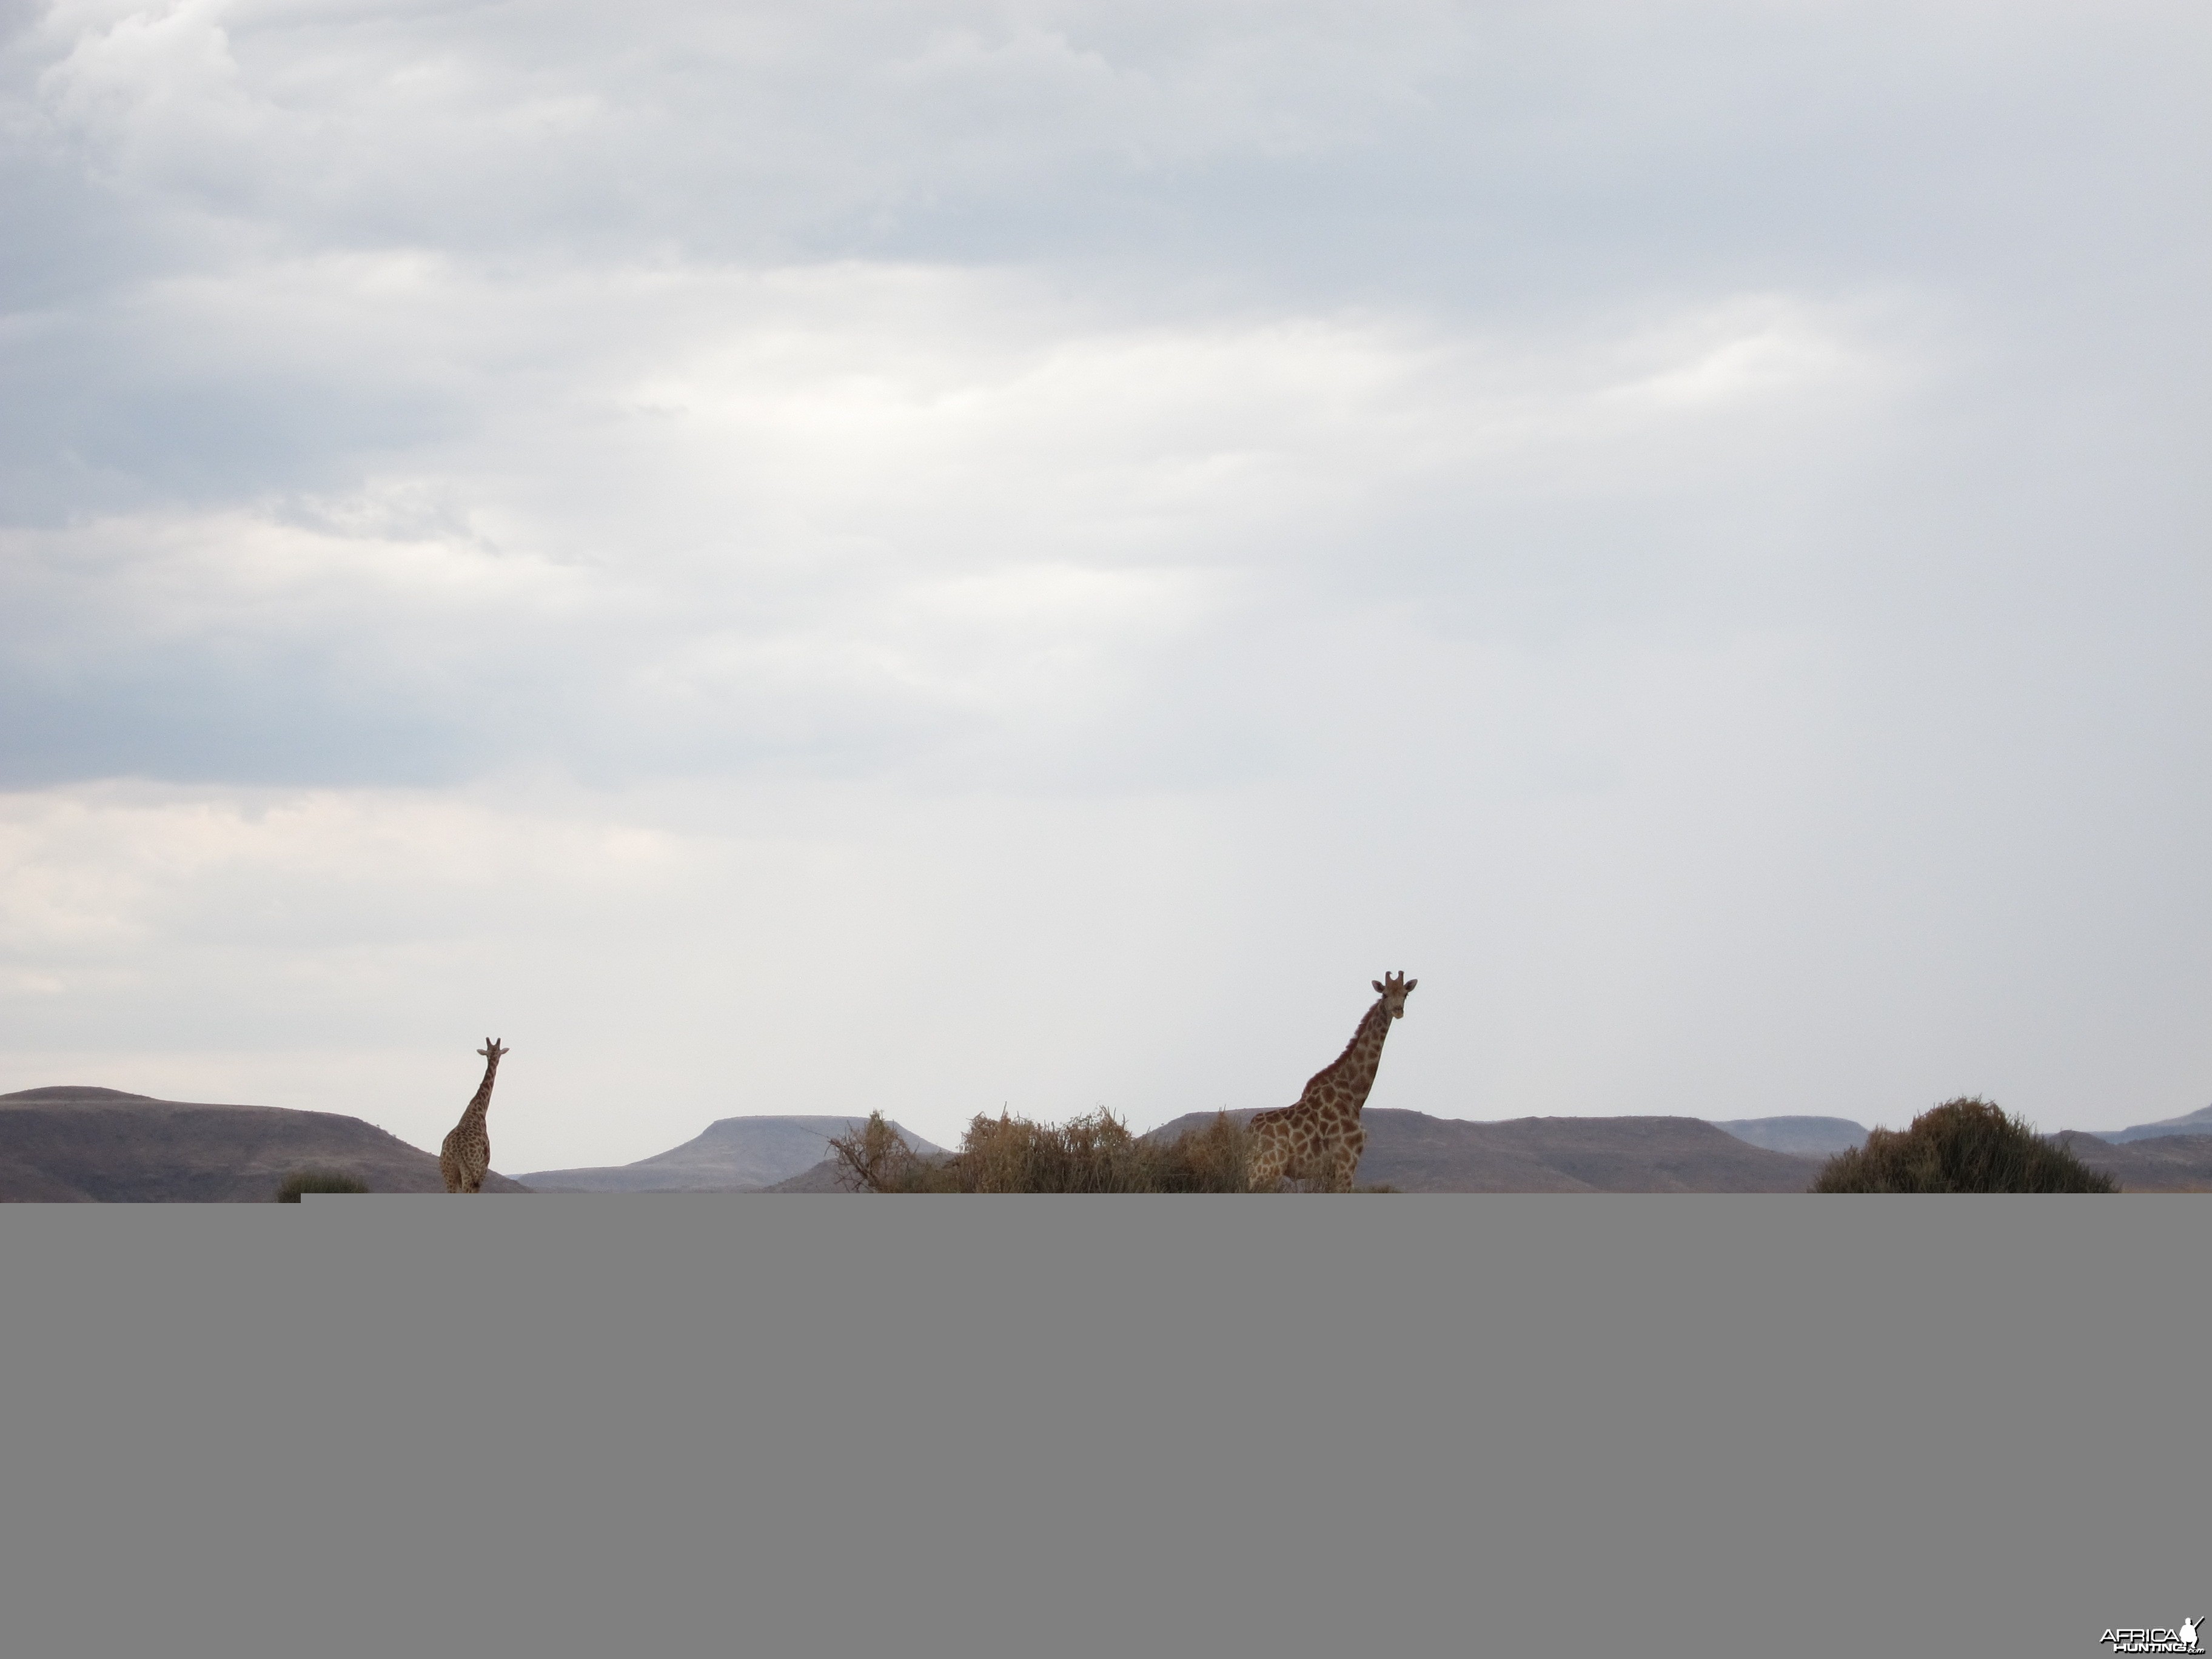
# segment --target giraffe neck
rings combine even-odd
[[[1352,1097],[1352,1109],[1357,1113],[1364,1105],[1377,1073],[1381,1052],[1391,1022],[1384,1000],[1379,997],[1364,1015],[1342,1055],[1315,1079],[1316,1083],[1325,1079],[1348,1089]]]
[[[498,1061],[496,1057],[489,1059],[484,1077],[478,1089],[465,1110],[462,1121],[480,1127],[483,1124],[493,1090]]]

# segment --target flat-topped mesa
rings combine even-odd
[[[1342,1054],[1310,1079],[1296,1105],[1260,1111],[1250,1120],[1248,1158],[1250,1191],[1278,1191],[1285,1179],[1327,1182],[1334,1191],[1349,1191],[1366,1140],[1359,1116],[1376,1076],[1382,1048],[1392,1021],[1403,1017],[1406,998],[1417,984],[1400,972],[1372,982],[1379,998],[1364,1013]]]
[[[155,1102],[154,1097],[104,1087],[83,1085],[53,1085],[0,1094],[0,1104],[11,1103],[125,1103],[134,1102]]]
[[[486,1117],[500,1059],[508,1051],[501,1041],[493,1037],[477,1052],[488,1060],[482,1081],[459,1121],[441,1144],[440,1167],[447,1193],[480,1193],[489,1168],[489,1148]]]

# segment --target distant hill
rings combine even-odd
[[[1491,1122],[1442,1119],[1408,1110],[1369,1108],[1362,1114],[1368,1140],[1357,1177],[1361,1185],[1389,1184],[1407,1192],[1551,1192],[1598,1191],[1800,1192],[1807,1189],[1825,1160],[1762,1149],[1700,1120],[1674,1117],[1530,1118]],[[1162,1125],[1150,1134],[1167,1139],[1211,1121],[1211,1113],[1194,1113]]]
[[[352,1116],[268,1107],[175,1103],[109,1089],[72,1085],[42,1088],[0,1096],[0,1202],[248,1202],[271,1200],[284,1174],[311,1164],[354,1175],[375,1192],[443,1192],[436,1158]],[[495,1173],[485,1180],[486,1192],[520,1192],[526,1187]]]
[[[2100,1133],[2098,1138],[2114,1144],[2127,1144],[2149,1139],[2180,1136],[2198,1136],[2212,1134],[2212,1106],[2179,1117],[2134,1126],[2118,1131]]]
[[[823,1162],[830,1136],[843,1134],[866,1121],[863,1117],[825,1115],[753,1115],[720,1119],[693,1139],[671,1150],[631,1164],[527,1172],[520,1178],[533,1190],[550,1192],[652,1192],[756,1191],[769,1188]],[[895,1123],[892,1127],[916,1152],[934,1156],[945,1150]]]
[[[1789,1115],[1746,1120],[1717,1121],[1713,1126],[1755,1146],[1794,1155],[1825,1158],[1863,1146],[1869,1130],[1855,1121],[1828,1116]]]
[[[2065,1131],[2048,1137],[2055,1144],[2069,1150],[2087,1165],[2113,1176],[2125,1192],[2186,1191],[2212,1192],[2212,1133],[2160,1135],[2119,1145],[2086,1132]]]
[[[839,1193],[854,1190],[845,1186],[840,1179],[841,1164],[835,1157],[823,1160],[795,1175],[761,1190],[780,1193]]]

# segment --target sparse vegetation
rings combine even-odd
[[[1246,1130],[1225,1113],[1167,1143],[1135,1137],[1114,1115],[1102,1109],[1060,1125],[1046,1125],[1004,1113],[972,1119],[958,1152],[938,1159],[921,1158],[909,1149],[880,1113],[872,1114],[866,1123],[830,1142],[844,1185],[852,1191],[921,1193],[1166,1192],[1243,1192],[1246,1187]]]
[[[278,1189],[276,1202],[298,1203],[303,1193],[346,1193],[364,1194],[371,1191],[368,1185],[355,1176],[335,1170],[311,1168],[294,1171],[285,1176]]]
[[[1831,1158],[1810,1190],[1817,1192],[2105,1192],[2119,1190],[2112,1177],[2087,1166],[2069,1151],[2044,1140],[2026,1123],[1978,1097],[1961,1097],[1923,1112],[1905,1131],[1874,1130],[1863,1147]]]

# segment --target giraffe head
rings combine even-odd
[[[1382,994],[1389,1018],[1400,1019],[1403,1017],[1406,997],[1417,987],[1418,980],[1410,981],[1401,972],[1395,975],[1387,974],[1383,981],[1372,981],[1373,988]]]
[[[485,1047],[476,1051],[495,1065],[504,1054],[509,1051],[499,1039],[488,1039]]]

